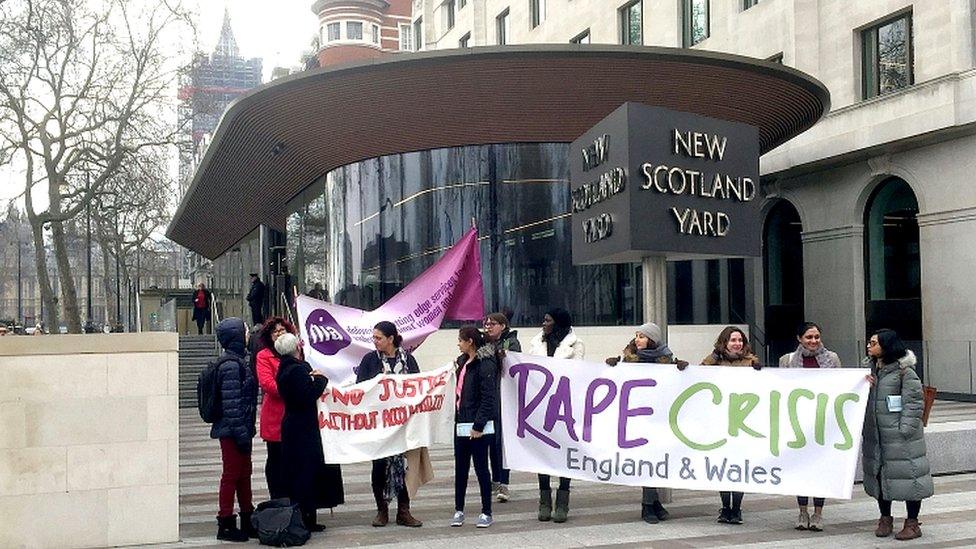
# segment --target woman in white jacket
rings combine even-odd
[[[583,342],[573,332],[570,312],[557,307],[545,314],[541,331],[530,341],[529,354],[566,359],[583,359],[585,350]],[[540,521],[564,522],[568,519],[570,478],[560,477],[559,486],[557,491],[554,511],[549,475],[539,474],[540,500],[538,517]]]

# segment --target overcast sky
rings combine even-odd
[[[318,29],[317,16],[311,12],[312,0],[184,0],[199,14],[198,27],[198,37],[200,50],[207,53],[212,52],[219,37],[225,8],[229,10],[234,34],[242,56],[247,58],[258,57],[263,59],[264,81],[268,81],[272,69],[277,66],[293,67],[299,65],[302,53],[308,48]],[[0,206],[5,206],[6,200],[23,192],[23,167],[9,166],[0,166]],[[46,201],[35,198],[35,206],[40,210],[46,209]]]

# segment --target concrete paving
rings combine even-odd
[[[343,466],[347,503],[334,511],[320,510],[319,521],[329,526],[325,532],[313,535],[309,547],[354,547],[363,546],[432,549],[531,547],[716,547],[720,546],[781,547],[819,544],[825,547],[901,547],[902,542],[872,536],[878,512],[875,503],[857,485],[851,501],[828,501],[825,510],[825,531],[820,533],[797,531],[792,528],[797,512],[794,497],[747,494],[743,504],[744,525],[736,526],[717,524],[718,494],[709,492],[674,491],[674,502],[668,506],[673,519],[655,526],[639,521],[640,489],[573,481],[570,519],[566,524],[543,523],[536,520],[537,496],[535,474],[512,472],[512,501],[494,504],[495,525],[481,531],[473,526],[478,510],[478,495],[473,473],[468,492],[468,525],[453,529],[447,524],[453,512],[453,457],[449,445],[431,449],[436,479],[421,489],[412,506],[414,516],[426,522],[422,528],[412,529],[393,525],[376,529],[369,525],[375,512],[369,485],[369,463]],[[180,486],[181,543],[162,547],[215,546],[217,485],[220,472],[219,448],[193,409],[181,410]],[[923,503],[921,516],[923,537],[904,545],[934,547],[976,547],[976,473],[969,472],[936,477],[936,495]],[[976,418],[976,406],[939,402],[933,413],[932,424],[970,421]],[[256,503],[268,499],[263,471],[266,454],[263,445],[256,439],[253,482]],[[904,506],[895,503],[896,531],[904,517]]]

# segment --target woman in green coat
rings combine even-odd
[[[864,366],[871,368],[872,374],[868,378],[871,384],[863,428],[863,484],[867,494],[877,499],[881,515],[875,533],[879,537],[887,537],[893,532],[892,500],[905,501],[908,516],[901,531],[895,536],[899,541],[921,537],[918,517],[922,500],[933,495],[934,488],[926,453],[922,419],[924,403],[922,384],[914,370],[915,356],[892,330],[880,330],[869,338]]]

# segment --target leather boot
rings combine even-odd
[[[538,521],[549,521],[552,517],[552,496],[551,489],[540,490],[540,498],[538,516]]]
[[[569,490],[558,489],[556,494],[555,503],[555,509],[552,515],[553,522],[558,523],[563,523],[568,519],[569,503],[569,497],[570,493]]]
[[[217,540],[236,542],[247,542],[249,539],[247,535],[236,527],[236,515],[231,515],[227,517],[217,517],[218,529],[216,536]]]
[[[242,512],[240,514],[241,523],[240,530],[251,539],[258,539],[258,533],[252,523],[252,518],[253,512]]]
[[[302,515],[304,524],[307,530],[312,533],[325,531],[326,527],[325,525],[317,523],[317,511],[310,511],[308,512],[303,512]]]
[[[383,527],[387,525],[389,521],[389,503],[384,498],[382,488],[373,487],[373,493],[377,509],[377,513],[372,522],[372,527]]]
[[[875,532],[876,537],[886,537],[891,535],[893,530],[893,517],[889,516],[883,516],[879,518]]]
[[[421,527],[423,523],[411,515],[410,510],[410,502],[409,497],[404,490],[398,498],[398,508],[396,518],[396,524],[409,527]]]
[[[922,536],[922,532],[919,525],[919,520],[907,518],[904,523],[903,529],[895,535],[895,539],[903,541],[918,538]]]

